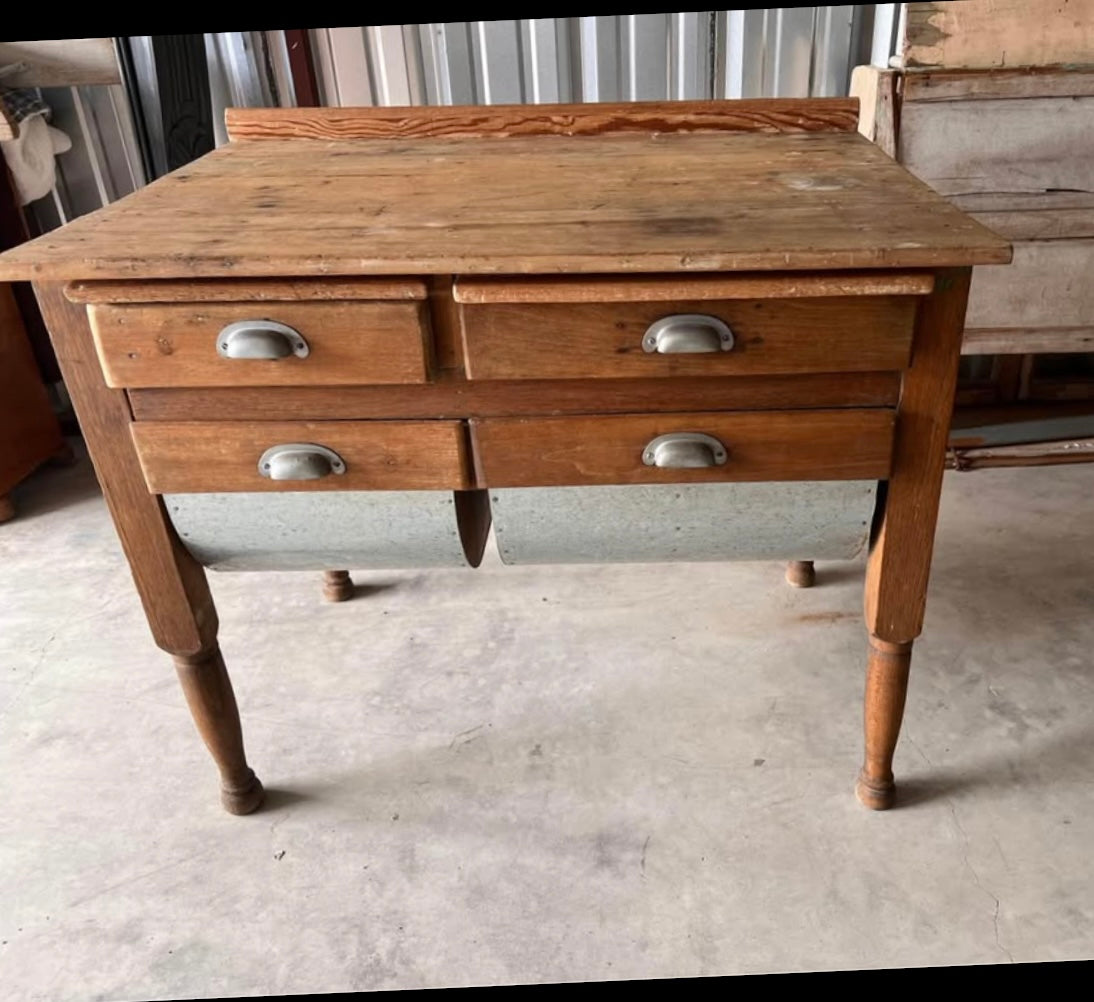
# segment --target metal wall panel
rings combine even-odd
[[[845,96],[852,67],[873,57],[889,61],[897,5],[839,5],[743,10],[438,23],[313,30],[326,104],[482,104],[701,99],[711,98]],[[364,75],[372,82],[367,89],[357,83]]]

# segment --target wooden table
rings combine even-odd
[[[835,99],[620,105],[229,111],[231,143],[129,197],[0,257],[0,279],[32,279],[156,643],[173,656],[194,720],[220,771],[224,807],[243,814],[259,806],[263,788],[246,762],[237,708],[222,656],[204,568],[479,563],[492,514],[506,561],[824,556],[869,545],[864,607],[869,639],[865,723],[866,755],[856,792],[867,807],[888,808],[895,795],[891,763],[901,721],[913,639],[920,633],[971,265],[1008,262],[1010,245],[948,204],[855,132],[858,102]],[[335,571],[327,582],[337,595],[347,579]],[[794,565],[798,583],[808,583],[808,564]]]

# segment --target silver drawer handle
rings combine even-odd
[[[670,433],[656,438],[649,442],[643,451],[643,461],[645,465],[663,468],[705,468],[725,464],[728,457],[727,449],[718,439],[706,434],[698,433]]]
[[[734,346],[734,336],[729,326],[717,317],[695,314],[667,316],[649,326],[642,340],[643,350],[648,353],[677,354],[705,353],[731,350]]]
[[[324,446],[305,443],[291,443],[273,446],[265,451],[258,462],[259,473],[264,477],[279,481],[320,479],[332,474],[340,475],[346,473],[346,464],[336,452]]]
[[[309,354],[308,344],[300,333],[291,327],[274,321],[262,320],[245,320],[232,323],[223,328],[217,336],[217,354],[224,358],[235,359],[275,360],[293,355],[302,358]]]

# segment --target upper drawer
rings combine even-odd
[[[90,304],[89,316],[106,382],[111,387],[196,387],[381,384],[420,383],[427,381],[428,322],[423,302],[315,301],[254,302]]]
[[[664,291],[677,296],[644,299],[650,288],[634,281],[600,289],[587,282],[585,302],[564,283],[543,283],[542,291],[526,282],[525,301],[514,301],[513,285],[498,284],[496,291],[485,281],[460,286],[462,336],[469,379],[621,378],[780,374],[811,372],[897,371],[908,365],[918,296],[930,288],[931,277],[911,276],[902,293],[900,283],[828,286],[790,279],[753,283],[757,288],[728,280],[718,283],[681,279]]]

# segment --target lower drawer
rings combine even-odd
[[[890,409],[865,409],[647,414],[545,418],[487,418],[471,422],[480,485],[490,488],[633,484],[711,483],[742,481],[852,480],[887,478],[890,467],[894,414]]]
[[[494,528],[502,562],[510,564],[823,559],[851,559],[865,551],[876,498],[877,481],[825,481],[813,482],[498,489],[490,492]]]
[[[403,490],[461,490],[472,486],[463,425],[459,421],[300,421],[292,422],[138,422],[129,426],[148,487],[155,493],[288,492]]]
[[[392,569],[479,566],[490,521],[485,491],[342,491],[320,493],[188,493],[163,495],[164,506],[181,541],[201,564],[215,570],[265,570]]]

